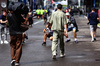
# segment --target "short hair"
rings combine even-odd
[[[57,7],[58,9],[62,9],[62,5],[60,4],[58,4]]]
[[[91,9],[94,11],[97,9],[93,8]]]
[[[9,5],[8,8],[9,11],[12,11],[12,5]]]

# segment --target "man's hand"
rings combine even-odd
[[[7,23],[8,21],[9,20],[4,21]]]
[[[48,26],[48,23],[43,31],[44,34]]]
[[[68,35],[66,28],[64,33]]]
[[[43,32],[44,34],[46,30],[44,28]]]
[[[99,18],[96,19],[99,20]]]

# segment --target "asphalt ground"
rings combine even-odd
[[[89,25],[87,25],[88,20],[85,17],[81,16],[75,16],[75,18],[79,27],[79,32],[77,32],[77,37],[78,41],[77,45],[76,43],[74,43],[73,33],[71,32],[68,33],[68,34],[71,39],[71,41],[67,43],[65,43],[65,54],[66,54],[65,58],[60,58],[59,53],[59,49],[58,51],[57,60],[52,60],[52,56],[51,47],[52,42],[48,39],[47,40],[47,44],[46,46],[42,46],[43,38],[43,29],[46,27],[43,24],[43,20],[39,19],[41,20],[36,20],[34,23],[33,27],[32,27],[26,32],[28,35],[28,37],[29,39],[25,41],[25,44],[23,44],[23,51],[22,56],[20,62],[21,65],[19,66],[100,66],[100,30],[98,27],[97,34],[97,41],[93,42],[91,42],[90,32],[89,27]],[[11,62],[10,57],[11,59],[10,54],[10,45],[8,44],[0,44],[0,66],[11,66],[10,63]],[[8,41],[10,41],[9,36],[8,37]],[[65,40],[66,42],[66,37]]]

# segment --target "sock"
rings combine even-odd
[[[94,38],[91,39],[94,40]]]
[[[77,41],[77,38],[75,38],[75,41]]]
[[[70,40],[70,38],[67,38],[67,40]]]

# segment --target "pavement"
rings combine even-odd
[[[65,43],[65,54],[66,54],[65,58],[60,58],[59,53],[59,49],[58,51],[57,60],[52,60],[51,46],[52,42],[48,39],[47,40],[47,44],[46,46],[42,46],[43,38],[43,29],[46,27],[43,24],[43,20],[36,20],[34,23],[33,27],[32,27],[27,31],[28,37],[30,39],[26,40],[25,44],[23,44],[23,51],[22,56],[20,62],[21,65],[19,66],[100,66],[100,31],[98,27],[97,34],[97,41],[93,42],[91,42],[91,39],[89,29],[89,25],[87,25],[88,20],[82,16],[75,16],[75,18],[79,27],[79,32],[77,32],[78,41],[77,45],[76,43],[74,43],[73,33],[71,32],[68,33],[68,34],[71,39],[71,41],[67,43]],[[10,55],[10,45],[8,44],[0,44],[0,66],[11,66],[10,63],[11,60],[9,59],[11,58]],[[8,41],[10,41],[9,39],[9,35],[8,37]],[[66,42],[66,37],[65,40]]]

